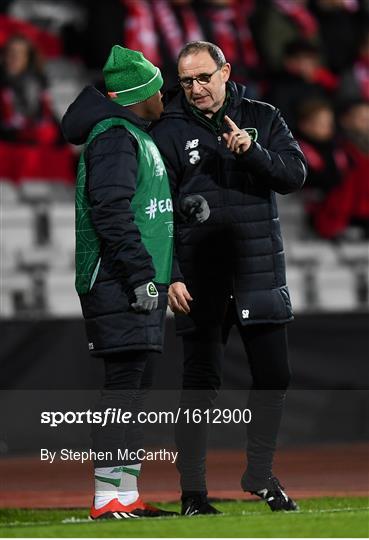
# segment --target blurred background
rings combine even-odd
[[[0,182],[1,204],[0,299],[1,305],[0,402],[3,413],[0,423],[0,454],[38,451],[42,432],[37,411],[50,407],[86,409],[103,380],[100,362],[89,358],[78,298],[74,290],[74,177],[79,151],[64,142],[59,123],[64,111],[87,83],[104,90],[100,72],[113,43],[139,50],[162,69],[166,89],[176,82],[176,56],[184,43],[202,38],[220,45],[232,67],[232,79],[246,85],[248,97],[272,103],[279,108],[302,147],[310,167],[305,187],[298,193],[278,197],[287,261],[288,282],[297,319],[289,328],[291,359],[294,376],[280,440],[285,445],[362,441],[367,439],[368,337],[369,173],[369,0],[80,0],[0,0]],[[235,391],[248,386],[250,379],[241,344],[235,331],[231,336],[224,369],[225,387],[232,390],[220,403],[224,406],[239,406]],[[169,315],[165,353],[158,368],[156,387],[162,390],[179,388],[181,372],[181,346],[173,331],[173,320]],[[88,444],[88,431],[59,435],[49,430],[43,444],[82,446]],[[239,437],[219,431],[213,441],[214,447],[239,445]],[[166,394],[162,392],[153,399],[159,408]],[[157,432],[152,428],[154,445],[160,443]]]

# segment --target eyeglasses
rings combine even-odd
[[[191,89],[195,80],[196,81],[201,85],[204,86],[210,82],[211,78],[215,73],[221,69],[221,67],[218,67],[214,72],[209,74],[203,73],[196,77],[190,78],[192,77],[179,78],[179,81],[181,85],[184,89]]]

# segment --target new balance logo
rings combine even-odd
[[[197,147],[199,143],[199,139],[195,139],[193,140],[189,140],[187,141],[185,146],[185,150],[192,149],[196,148]]]
[[[145,209],[145,214],[147,214],[148,215],[150,220],[155,218],[158,210],[160,213],[169,212],[173,212],[173,208],[172,201],[170,198],[157,201],[156,197],[155,199],[150,199],[150,203]]]

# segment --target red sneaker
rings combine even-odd
[[[118,499],[114,499],[100,509],[96,509],[93,503],[90,512],[90,517],[92,520],[101,519],[121,519],[151,517],[149,518],[158,517],[179,515],[175,512],[165,511],[147,504],[145,503],[139,498],[134,503],[125,506],[120,503]]]

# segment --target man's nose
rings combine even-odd
[[[201,86],[197,80],[193,80],[192,88],[192,92],[197,93],[195,94],[200,93],[203,87],[202,84]]]

